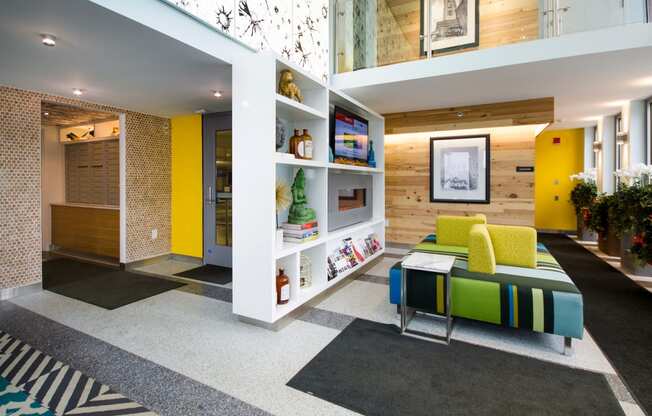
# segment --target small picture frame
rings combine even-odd
[[[429,27],[430,33],[430,47],[432,55],[440,53],[479,46],[479,0],[421,0],[421,31],[423,38],[421,45],[422,55],[426,55],[428,46],[427,35],[422,32]],[[428,2],[431,9],[426,9]],[[429,18],[430,25],[426,24]]]
[[[465,203],[490,204],[490,135],[472,135],[468,136],[442,137],[431,138],[430,155],[430,202],[437,203]]]

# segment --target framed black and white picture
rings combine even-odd
[[[475,203],[486,204],[490,203],[490,135],[485,135],[431,138],[430,157],[430,202],[459,203]]]
[[[428,37],[424,35],[422,45],[422,54],[426,54],[429,45],[433,54],[471,47],[477,47],[479,43],[479,0],[422,0],[422,32],[429,30],[430,34],[430,46],[428,42]],[[428,3],[430,7],[427,10]]]

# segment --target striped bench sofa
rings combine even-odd
[[[496,264],[494,274],[470,272],[468,267],[469,247],[438,244],[436,234],[431,234],[414,247],[411,252],[423,252],[454,256],[456,259],[451,274],[452,316],[481,321],[503,326],[559,335],[565,338],[565,354],[570,351],[572,338],[581,339],[583,335],[583,303],[581,293],[542,243],[536,244],[536,267],[532,268]],[[425,272],[408,270],[406,290],[408,306],[434,313],[444,314],[444,277]],[[401,265],[398,261],[390,270],[390,300],[392,304],[400,305],[401,289]]]

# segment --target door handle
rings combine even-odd
[[[208,186],[208,194],[206,202],[210,203],[214,203],[213,193],[212,186]]]

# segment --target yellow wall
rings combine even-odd
[[[171,209],[172,231],[171,249],[172,253],[202,258],[203,255],[202,240],[203,233],[202,212],[203,205],[202,187],[202,122],[201,115],[177,116],[171,119],[172,197]]]
[[[538,229],[551,230],[574,230],[576,226],[576,219],[574,209],[570,201],[570,195],[573,185],[568,176],[583,171],[583,154],[584,136],[583,129],[572,129],[570,130],[545,131],[536,138],[535,186],[535,224]],[[561,138],[561,144],[553,144],[553,138]],[[559,200],[554,200],[557,195]]]

